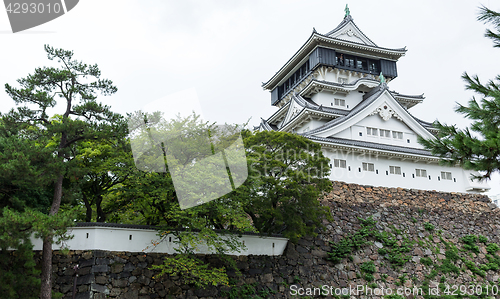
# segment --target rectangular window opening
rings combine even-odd
[[[346,162],[346,160],[336,159],[334,159],[334,167],[339,168],[345,168],[347,167]]]
[[[427,177],[427,173],[425,169],[415,169],[415,173],[416,177]]]
[[[402,175],[401,174],[401,167],[397,166],[389,166],[390,170],[389,168],[390,174]]]
[[[442,170],[441,174],[441,178],[444,180],[452,180],[452,176],[451,172],[443,172]]]
[[[373,172],[375,171],[374,166],[374,164],[372,163],[363,163],[365,162],[362,163],[363,171],[368,171]]]

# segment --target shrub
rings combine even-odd
[[[420,261],[420,263],[426,266],[430,266],[434,264],[433,263],[431,259],[429,258],[421,258]]]
[[[360,270],[365,273],[375,273],[376,269],[375,265],[374,265],[373,261],[367,261],[369,262],[365,262],[360,266]]]
[[[479,235],[478,237],[478,241],[482,243],[486,244],[488,241],[487,237],[483,236],[484,235]]]
[[[500,251],[500,247],[495,243],[492,243],[488,244],[486,248],[487,252],[491,254],[495,254],[499,249]]]
[[[467,251],[471,251],[477,253],[479,253],[479,247],[475,244],[477,241],[478,237],[474,235],[467,235],[469,236],[462,237],[461,240],[464,243],[463,248],[463,249]]]
[[[424,228],[429,231],[435,230],[434,229],[434,225],[428,222],[424,223]]]

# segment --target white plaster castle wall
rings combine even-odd
[[[401,146],[422,149],[424,147],[417,142],[417,137],[409,127],[401,121],[393,117],[386,121],[385,121],[377,114],[367,117],[356,124],[355,128],[351,129],[352,135],[352,139],[391,145]],[[375,128],[377,129],[378,136],[368,135],[366,127]],[[389,138],[380,136],[380,129],[391,131],[391,135]],[[404,134],[402,139],[393,138],[392,131],[401,132]],[[362,136],[358,135],[361,131]],[[407,142],[409,138],[410,142]],[[338,134],[335,135],[337,138]]]
[[[346,160],[347,168],[340,168],[332,167],[330,179],[332,180],[363,185],[379,186],[441,191],[448,192],[477,192],[468,190],[470,187],[483,188],[487,188],[486,184],[470,181],[470,172],[458,167],[442,166],[434,163],[428,164],[425,162],[405,161],[396,158],[390,159],[380,156],[360,155],[341,151],[327,150],[324,149],[324,154],[331,159],[332,166],[334,165],[334,159],[339,159]],[[373,163],[375,172],[363,171],[362,162]],[[452,180],[437,179],[441,176],[441,171],[452,172]],[[397,166],[401,167],[401,175],[394,174],[390,174],[390,166]],[[422,177],[412,176],[416,173],[416,169],[425,169],[427,173],[426,177]]]
[[[72,250],[101,250],[112,251],[135,252],[150,252],[167,253],[172,254],[177,252],[174,250],[175,244],[175,237],[171,234],[165,236],[162,241],[157,246],[153,246],[154,242],[161,241],[156,230],[107,227],[95,226],[97,227],[76,227],[72,228],[70,233],[75,236],[65,244]],[[229,255],[268,255],[273,256],[282,254],[288,242],[287,238],[269,237],[262,237],[254,235],[243,235],[241,238],[247,248],[241,252],[230,252]],[[34,250],[42,250],[42,239],[31,238],[34,245]],[[205,254],[210,253],[207,248],[200,247],[197,253]],[[53,244],[53,250],[59,250],[62,245]]]
[[[311,100],[315,102],[318,105],[322,105],[326,107],[341,109],[346,110],[350,110],[360,103],[364,94],[357,91],[352,91],[346,95],[347,94],[341,93],[337,93],[333,94],[332,92],[322,91],[311,96]],[[345,106],[335,106],[335,98],[345,100]]]
[[[303,133],[317,128],[327,123],[327,121],[325,120],[320,120],[312,119],[312,120],[305,122],[298,130],[297,128],[297,133]]]

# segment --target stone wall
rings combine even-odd
[[[499,270],[487,269],[488,259],[493,256],[487,254],[486,244],[499,243],[499,210],[486,196],[471,194],[443,193],[428,191],[363,186],[334,182],[334,191],[320,201],[331,208],[333,220],[325,223],[327,229],[315,238],[304,238],[296,244],[289,243],[284,255],[276,257],[262,256],[235,257],[242,276],[236,275],[234,271],[229,271],[233,287],[210,287],[206,289],[196,289],[192,286],[182,285],[179,277],[170,277],[154,280],[153,276],[158,273],[148,269],[152,265],[161,263],[162,255],[150,253],[106,252],[102,251],[86,252],[73,251],[66,255],[55,253],[54,258],[55,290],[71,298],[73,266],[79,263],[78,298],[228,298],[294,298],[290,291],[327,285],[330,290],[369,285],[394,290],[403,287],[421,286],[425,280],[431,288],[442,282],[452,285],[498,283]],[[357,249],[337,264],[327,260],[328,254],[332,249],[330,241],[337,243],[348,235],[356,233],[361,227],[361,220],[371,216],[376,220],[376,229],[397,239],[398,244],[411,243],[411,251],[403,254],[410,260],[401,267],[393,267],[387,256],[378,250],[385,246],[373,238],[370,243]],[[462,249],[465,245],[459,240],[466,235],[483,235],[489,239],[486,243],[477,242],[478,251],[458,251],[461,258],[452,262],[459,273],[444,273],[441,266],[448,257],[450,245]],[[360,269],[363,264],[371,261],[374,265],[373,281],[369,281],[365,272]],[[218,261],[212,256],[201,257],[218,266]],[[358,298],[382,298],[382,296],[352,296]],[[255,291],[259,297],[245,295]],[[477,266],[477,270],[471,270],[471,263]],[[423,264],[422,258],[428,262]]]

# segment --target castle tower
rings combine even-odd
[[[417,142],[419,136],[426,139],[433,138],[437,131],[431,123],[423,121],[410,114],[409,109],[423,101],[424,95],[405,95],[389,89],[388,83],[397,77],[397,62],[406,52],[405,48],[391,49],[378,46],[358,28],[347,7],[345,17],[336,28],[325,34],[314,31],[303,45],[263,87],[271,92],[271,104],[279,109],[267,119],[263,119],[256,129],[281,131],[297,133],[321,144],[324,153],[331,161],[331,172],[330,179],[364,185],[410,188],[454,192],[484,192],[490,188],[487,184],[471,180],[472,173],[459,167],[441,166],[438,159]]]

